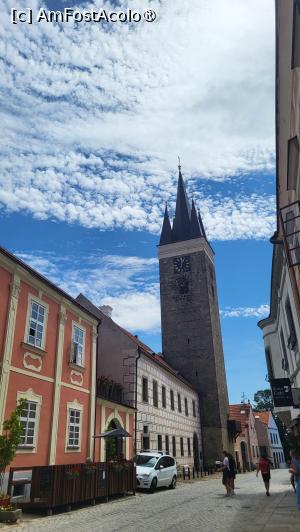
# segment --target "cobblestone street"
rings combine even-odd
[[[229,498],[224,497],[224,491],[219,478],[178,485],[176,490],[159,490],[152,495],[147,493],[137,493],[136,497],[115,500],[107,504],[103,504],[49,517],[39,518],[23,522],[16,526],[9,525],[1,526],[2,530],[38,532],[56,531],[73,532],[88,530],[108,532],[118,531],[127,532],[138,532],[158,530],[167,531],[230,531],[243,532],[266,531],[279,532],[300,531],[300,514],[296,506],[296,500],[289,483],[287,470],[277,470],[272,472],[271,489],[271,497],[266,497],[261,478],[256,479],[255,472],[238,476],[236,482],[236,496]]]

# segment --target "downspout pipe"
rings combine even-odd
[[[95,375],[96,381],[96,389],[95,408],[95,414],[94,427],[96,427],[97,415],[97,387],[98,367],[98,359],[99,339],[99,333],[100,327],[102,323],[100,319],[98,317],[97,331],[96,350],[96,377]],[[94,436],[94,444],[93,457],[93,461],[96,461],[95,449],[96,445],[96,439]]]
[[[138,360],[140,359],[142,352],[139,346],[137,349],[137,356],[135,362],[135,421],[134,440],[134,449],[135,455],[137,452],[137,385],[138,365]]]

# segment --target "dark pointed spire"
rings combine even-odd
[[[192,208],[190,205],[186,192],[181,170],[180,158],[178,157],[179,162],[178,167],[179,172],[175,215],[172,228],[169,217],[168,210],[166,205],[163,223],[159,246],[181,241],[204,237],[207,240],[204,227],[199,210],[197,212],[194,200],[192,198]]]
[[[167,204],[166,202],[164,217],[159,246],[160,245],[163,245],[172,243],[172,232],[168,211]]]
[[[204,227],[201,216],[200,211],[198,208],[198,218],[201,230],[201,236],[205,237],[207,239]]]
[[[176,241],[186,240],[190,238],[190,230],[191,210],[188,198],[186,192],[185,187],[182,176],[181,171],[180,158],[178,168],[179,172],[177,193],[176,208],[172,234],[173,234],[173,240]]]
[[[191,218],[190,233],[190,237],[193,238],[198,238],[204,236],[201,230],[201,228],[197,214],[195,205],[194,200],[195,199],[192,199]]]

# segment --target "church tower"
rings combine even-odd
[[[221,332],[214,262],[214,253],[207,239],[200,214],[197,210],[193,199],[190,207],[179,164],[179,174],[175,217],[171,227],[167,206],[165,211],[159,247],[160,288],[162,332],[162,348],[165,359],[183,375],[198,391],[200,400],[203,449],[204,461],[221,459],[223,449],[230,450],[227,431],[228,407],[228,397]]]

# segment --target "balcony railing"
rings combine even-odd
[[[282,227],[285,244],[289,266],[293,267],[300,264],[300,202],[297,201],[280,209]]]
[[[111,380],[101,375],[97,380],[97,385],[96,389],[97,393],[97,396],[117,403],[124,404],[123,389],[122,385]]]

